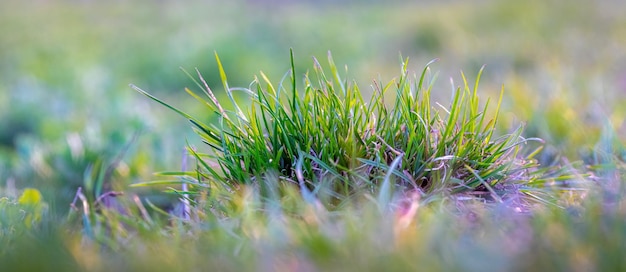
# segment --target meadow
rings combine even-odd
[[[626,270],[626,207],[624,182],[626,171],[626,20],[622,15],[626,5],[618,1],[427,1],[423,4],[406,1],[223,1],[39,1],[4,1],[0,3],[0,267],[1,271],[205,271],[383,271],[524,271],[528,270],[617,271]]]

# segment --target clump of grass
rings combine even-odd
[[[328,59],[330,71],[325,71],[315,58],[312,73],[306,73],[300,84],[291,52],[291,70],[277,86],[262,73],[246,88],[230,88],[219,57],[215,54],[223,85],[231,104],[230,110],[218,100],[199,72],[196,84],[202,89],[204,97],[186,88],[187,93],[205,105],[217,118],[216,123],[208,124],[164,102],[135,86],[134,89],[189,119],[197,133],[209,148],[209,152],[200,152],[193,148],[188,149],[198,162],[197,172],[177,172],[165,174],[196,177],[192,180],[179,181],[197,189],[216,185],[263,184],[264,177],[271,175],[282,182],[297,184],[304,194],[324,195],[340,199],[362,190],[373,192],[379,190],[381,196],[387,195],[399,186],[417,191],[427,196],[468,193],[501,202],[508,196],[524,194],[537,197],[528,185],[545,183],[546,170],[539,168],[533,157],[540,148],[523,157],[520,151],[530,141],[543,142],[538,138],[523,139],[521,126],[511,133],[498,136],[495,130],[500,102],[492,118],[488,117],[489,99],[482,107],[478,94],[478,84],[482,71],[478,74],[475,85],[471,87],[462,73],[463,85],[454,90],[450,104],[446,107],[438,103],[431,104],[431,96],[436,76],[430,76],[429,63],[418,77],[410,75],[407,69],[408,61],[403,59],[399,77],[386,84],[374,81],[372,99],[366,100],[356,83],[342,79],[329,52]],[[252,103],[244,106],[234,98],[233,91],[246,93]],[[390,93],[396,98],[387,102]]]

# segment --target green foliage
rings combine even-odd
[[[118,270],[179,269],[189,270],[208,266],[225,271],[309,269],[317,270],[358,271],[380,268],[395,271],[424,269],[428,270],[463,271],[550,269],[572,270],[581,267],[592,270],[624,267],[619,254],[624,248],[625,208],[623,199],[613,199],[609,202],[600,194],[593,193],[584,200],[565,209],[550,207],[534,210],[531,214],[519,212],[505,205],[491,206],[476,200],[460,200],[452,202],[439,202],[424,206],[411,216],[408,225],[399,226],[398,213],[380,213],[377,202],[366,202],[361,205],[347,205],[338,210],[329,211],[318,205],[304,201],[297,187],[266,176],[265,181],[270,190],[282,193],[267,197],[258,186],[242,186],[235,191],[220,187],[197,196],[188,220],[171,213],[168,221],[155,215],[143,216],[139,205],[119,197],[120,207],[86,202],[76,204],[77,209],[64,225],[65,232],[44,232],[32,237],[20,238],[11,252],[0,255],[0,263],[17,267],[29,267],[38,264],[92,271]],[[388,204],[397,212],[404,200],[395,196]],[[624,164],[615,163],[609,170],[624,174]],[[85,211],[90,225],[74,221]],[[25,262],[24,256],[38,257],[39,262]],[[602,176],[603,182],[611,181],[609,176]],[[89,211],[81,209],[86,203]],[[87,226],[93,227],[88,234]]]
[[[565,6],[559,1],[340,1],[227,1],[18,1],[0,1],[0,188],[0,270],[23,271],[192,271],[209,269],[220,271],[395,271],[624,270],[626,148],[624,77],[626,23],[621,2],[576,0]],[[460,66],[473,78],[485,64],[485,73],[480,75],[480,98],[502,96],[488,105],[474,93],[475,83],[457,79],[451,92],[428,71],[415,77],[410,71],[434,58],[441,58],[435,69],[446,75],[456,75]],[[127,89],[128,82],[149,88],[150,92],[189,114],[197,132],[214,146],[202,145],[183,122]],[[211,85],[214,98],[198,92],[188,96],[175,93],[186,81],[177,68],[182,65],[200,70],[206,83],[197,78],[204,93]],[[171,169],[180,163],[180,152],[187,138],[196,172],[183,160],[183,170],[159,173],[160,182],[144,182],[155,169]],[[308,71],[308,56],[320,56],[329,49],[351,68],[350,74],[324,60]],[[299,51],[291,63],[279,60],[290,47]],[[400,52],[412,60],[399,68],[395,56]],[[210,60],[214,51],[220,52],[221,68]],[[266,72],[247,85],[259,68]],[[219,86],[226,73],[228,85]],[[292,73],[279,77],[291,65]],[[366,88],[371,78],[381,78]]]
[[[188,93],[208,108],[208,113],[217,115],[217,124],[207,124],[134,86],[134,89],[184,116],[195,126],[195,131],[210,148],[209,152],[200,153],[190,146],[189,150],[198,160],[198,172],[188,176],[197,177],[192,186],[215,181],[226,185],[258,183],[258,179],[269,173],[277,174],[280,180],[294,183],[317,193],[326,191],[333,196],[347,196],[359,190],[374,191],[383,180],[387,184],[393,172],[394,184],[424,192],[428,196],[451,192],[484,191],[488,198],[500,201],[503,194],[518,193],[519,186],[532,184],[540,178],[546,169],[537,171],[537,163],[530,157],[522,159],[519,155],[520,149],[530,141],[542,141],[535,138],[523,139],[521,127],[510,134],[499,136],[495,132],[497,113],[491,118],[487,118],[488,100],[482,108],[479,104],[478,89],[479,74],[472,89],[463,75],[463,86],[454,91],[449,107],[434,108],[430,98],[435,78],[427,76],[430,68],[425,68],[419,78],[412,79],[407,70],[408,62],[403,61],[400,78],[386,84],[375,82],[373,97],[367,102],[356,83],[342,80],[330,54],[328,58],[330,73],[328,77],[318,62],[314,60],[314,78],[306,74],[303,80],[303,87],[299,86],[292,53],[289,82],[281,81],[276,87],[263,73],[251,83],[249,88],[230,88],[220,60],[216,56],[222,80],[233,110],[227,111],[200,74],[198,84],[207,99],[187,89]],[[233,91],[247,93],[252,104],[243,108],[234,98]],[[393,168],[388,165],[392,162],[398,160]]]

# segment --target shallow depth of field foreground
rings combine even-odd
[[[262,1],[118,2],[56,1],[0,2],[0,162],[0,271],[597,271],[626,271],[626,120],[626,21],[620,12],[626,5],[612,1],[525,1],[456,1],[417,3],[400,0],[382,4],[371,1]]]

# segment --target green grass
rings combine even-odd
[[[222,105],[198,76],[206,98],[187,91],[206,105],[207,113],[219,116],[214,123],[204,123],[135,87],[141,93],[188,118],[199,135],[205,140],[205,152],[190,146],[188,155],[196,160],[196,170],[160,173],[178,179],[134,184],[140,186],[167,185],[168,192],[182,199],[169,210],[158,206],[130,190],[118,191],[104,190],[94,199],[79,189],[66,219],[45,212],[46,203],[35,190],[25,191],[18,201],[1,200],[2,236],[7,245],[0,256],[0,264],[20,271],[53,267],[70,271],[139,270],[189,270],[210,267],[223,271],[262,270],[318,270],[343,271],[382,270],[403,271],[420,269],[450,271],[521,270],[536,269],[569,270],[581,268],[588,270],[619,269],[625,265],[616,254],[624,249],[624,191],[620,184],[625,172],[624,164],[614,152],[623,150],[609,130],[596,151],[597,160],[586,174],[569,165],[546,169],[531,158],[538,153],[536,147],[525,150],[530,141],[521,137],[521,129],[501,135],[495,131],[499,107],[490,113],[487,101],[482,107],[478,94],[478,80],[471,88],[467,80],[454,90],[448,107],[433,106],[429,97],[434,85],[427,66],[419,76],[408,77],[406,59],[402,63],[399,77],[388,84],[374,86],[376,92],[366,102],[356,84],[341,80],[331,57],[329,77],[314,59],[314,81],[306,72],[300,84],[293,69],[276,88],[263,75],[247,88],[230,88],[222,71],[221,75],[231,106]],[[250,98],[238,103],[230,91],[246,92]],[[430,167],[422,169],[413,167],[415,161]],[[26,262],[27,251],[37,262]]]
[[[565,9],[556,1],[530,1],[512,8],[508,2],[418,4],[400,2],[384,5],[376,3],[313,7],[307,2],[262,6],[241,1],[225,4],[218,1],[196,1],[186,4],[168,1],[155,5],[143,3],[91,3],[79,6],[62,0],[36,4],[10,0],[0,3],[0,32],[7,34],[0,44],[0,182],[15,180],[19,188],[28,186],[40,188],[55,211],[65,211],[77,187],[85,185],[85,172],[89,165],[108,167],[136,131],[144,132],[126,154],[113,176],[115,185],[123,187],[135,181],[150,179],[150,173],[178,165],[186,137],[198,145],[185,123],[128,91],[131,82],[148,89],[154,94],[197,116],[203,111],[201,103],[194,103],[193,97],[176,94],[186,86],[187,78],[180,75],[179,66],[199,69],[220,100],[227,101],[212,54],[218,50],[232,86],[247,86],[260,68],[272,82],[279,82],[290,63],[282,60],[289,47],[297,48],[296,69],[300,73],[308,68],[310,56],[323,56],[329,48],[335,57],[350,67],[349,78],[355,78],[368,98],[371,94],[371,78],[384,82],[398,73],[397,52],[411,58],[409,70],[416,70],[433,58],[441,58],[434,70],[461,82],[458,69],[462,68],[472,78],[485,63],[487,68],[481,79],[481,97],[498,98],[502,82],[506,85],[497,130],[505,134],[525,121],[524,137],[546,140],[546,150],[537,157],[541,163],[550,163],[554,158],[545,154],[559,154],[571,160],[588,159],[605,126],[616,128],[618,140],[623,141],[622,74],[624,19],[607,5],[579,1]],[[435,101],[449,101],[448,80],[444,78],[436,82],[438,91],[431,94]],[[86,152],[84,157],[71,155],[70,140],[77,136]],[[206,9],[219,9],[220,13],[207,18]]]
[[[323,5],[309,1],[195,1],[125,2],[11,1],[0,1],[0,160],[0,267],[17,271],[61,270],[66,271],[220,270],[431,271],[624,270],[626,215],[623,183],[626,171],[624,90],[626,21],[621,13],[624,4],[611,1],[575,1],[566,6],[559,1],[451,1],[427,3],[354,1]],[[126,87],[132,82],[191,116],[196,133],[179,117]],[[322,58],[311,65],[310,56],[322,56],[330,49],[339,66]],[[180,73],[179,66],[193,68],[191,79]],[[438,57],[422,79],[423,65]],[[286,54],[290,47],[296,51],[291,64]],[[181,91],[198,80],[187,96]],[[202,77],[216,97],[208,96]],[[222,65],[211,60],[217,50]],[[190,147],[180,167],[182,149]],[[410,59],[397,60],[398,51]]]
[[[355,81],[343,80],[330,54],[328,60],[330,73],[326,73],[315,58],[312,76],[307,73],[301,81],[295,71],[293,52],[289,77],[274,85],[263,73],[246,88],[230,88],[220,60],[216,56],[224,88],[228,95],[231,110],[226,110],[201,75],[196,83],[202,90],[205,98],[186,88],[188,93],[207,107],[207,114],[217,115],[215,124],[205,124],[201,120],[173,107],[133,85],[134,89],[180,114],[189,120],[208,148],[205,152],[189,146],[189,151],[198,161],[198,171],[190,173],[166,173],[180,178],[173,183],[185,183],[202,190],[216,183],[231,187],[241,184],[254,184],[263,188],[267,178],[298,185],[304,194],[312,194],[325,199],[342,199],[360,191],[377,192],[382,183],[381,194],[388,194],[396,188],[401,191],[414,190],[429,199],[448,194],[472,192],[498,202],[521,195],[537,197],[532,191],[544,185],[546,169],[541,169],[532,157],[541,149],[529,153],[524,147],[542,139],[522,137],[522,127],[503,135],[494,134],[500,105],[498,100],[496,112],[488,117],[489,100],[481,107],[478,93],[478,84],[482,71],[478,74],[475,85],[471,87],[463,74],[463,84],[455,89],[448,107],[431,105],[430,96],[436,77],[430,77],[428,65],[418,77],[407,72],[408,60],[401,62],[400,77],[388,83],[374,82],[374,95],[367,101]],[[249,95],[245,107],[233,97],[235,90]],[[569,179],[564,175],[556,179]]]
[[[534,210],[531,216],[506,205],[487,205],[480,201],[462,200],[451,202],[440,201],[419,207],[416,213],[411,213],[408,221],[403,221],[401,209],[407,203],[402,199],[395,199],[390,206],[396,207],[395,212],[382,214],[374,201],[350,205],[331,211],[303,199],[296,186],[273,183],[282,194],[266,197],[256,186],[242,186],[235,192],[218,187],[195,198],[190,220],[171,214],[168,220],[151,213],[150,217],[141,216],[141,204],[126,202],[123,210],[105,206],[86,208],[90,212],[85,214],[81,203],[61,227],[45,218],[31,230],[23,228],[12,236],[18,242],[4,248],[9,254],[0,255],[0,263],[24,270],[45,267],[63,268],[70,271],[147,270],[191,270],[210,267],[224,271],[259,270],[295,270],[305,269],[339,271],[385,270],[400,271],[423,269],[441,271],[529,270],[534,269],[569,270],[583,268],[587,270],[621,269],[625,265],[619,255],[624,248],[626,222],[623,198],[605,198],[599,191],[591,190],[587,198],[565,209],[550,206]],[[624,163],[605,165],[606,175],[599,177],[604,181],[615,181],[610,172],[624,176]],[[27,261],[24,256],[36,259]],[[81,215],[90,218],[80,220]]]

